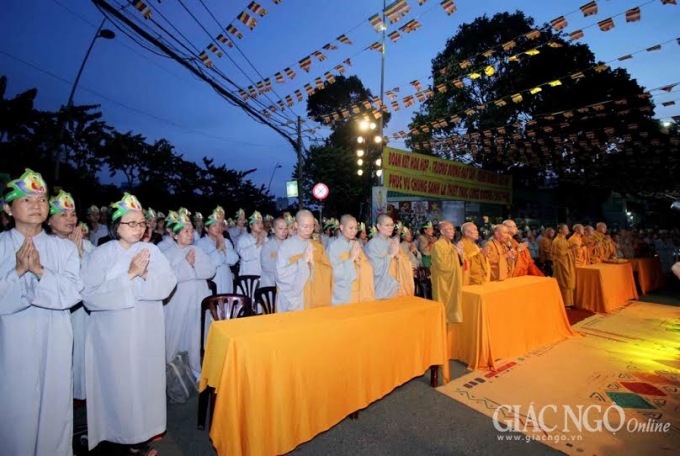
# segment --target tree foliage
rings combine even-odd
[[[0,79],[0,171],[15,176],[20,175],[26,166],[40,172],[53,185],[55,159],[60,158],[60,186],[74,195],[81,210],[91,204],[101,205],[120,197],[121,189],[102,183],[100,177],[108,174],[109,179],[122,174],[125,179],[124,189],[135,193],[143,204],[164,211],[182,206],[208,214],[219,203],[229,214],[241,207],[248,212],[256,210],[266,213],[275,211],[272,197],[263,185],[256,186],[247,176],[255,170],[243,171],[231,170],[205,157],[200,164],[185,160],[165,138],[151,143],[139,132],[120,132],[105,122],[98,106],[77,106],[63,107],[57,112],[39,111],[33,106],[38,90],[32,89],[6,99],[7,80],[3,75]]]
[[[516,185],[535,186],[551,182],[570,182],[602,185],[606,188],[633,191],[651,183],[631,170],[631,166],[643,165],[662,154],[677,170],[677,148],[652,118],[653,104],[636,81],[623,69],[612,70],[598,61],[588,47],[566,39],[547,24],[537,29],[533,19],[518,11],[481,17],[461,26],[432,62],[433,88],[444,85],[447,90],[442,93],[438,89],[413,117],[409,145],[418,151],[469,162],[488,169],[513,174]],[[473,71],[482,75],[474,80],[464,76]],[[660,186],[673,184],[667,180],[654,184]],[[540,31],[540,36],[531,36],[534,30]]]

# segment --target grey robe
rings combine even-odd
[[[368,243],[365,250],[366,254],[372,265],[374,273],[375,295],[375,299],[388,299],[394,296],[399,290],[399,282],[389,274],[389,270],[392,259],[389,255],[390,239],[383,238],[380,234],[376,234]]]
[[[285,240],[280,244],[276,260],[276,275],[277,293],[276,304],[277,312],[282,312],[304,310],[304,288],[311,275],[311,271],[304,257],[304,253],[310,244],[310,240],[303,240],[296,235]],[[291,264],[291,258],[297,255],[301,255],[299,259]]]

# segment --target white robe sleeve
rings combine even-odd
[[[15,264],[10,270],[6,272],[2,278],[0,278],[0,316],[13,314],[30,307],[29,303],[22,299],[22,286],[21,281],[15,270]]]
[[[389,248],[389,243],[386,250],[382,244],[386,244],[380,240],[382,239],[374,238],[367,244],[366,253],[369,260],[373,268],[374,273],[375,295],[375,299],[384,299],[392,297],[399,290],[399,284],[389,273],[389,269],[392,259],[388,254]]]
[[[229,266],[233,266],[238,262],[240,258],[233,245],[231,241],[225,238],[226,254],[226,262]]]
[[[343,260],[339,259],[347,250],[345,241],[335,240],[330,242],[328,252],[329,257],[332,268],[333,278],[333,294],[332,299],[334,304],[348,303],[351,298],[352,283],[357,279],[355,264],[349,257]]]
[[[35,297],[31,303],[35,306],[55,310],[60,310],[69,309],[82,300],[81,293],[83,289],[83,284],[81,280],[81,265],[80,258],[75,245],[69,242],[63,242],[64,254],[66,258],[60,271],[54,271],[45,265],[43,274],[37,285],[35,292]]]
[[[127,267],[121,272],[112,277],[107,277],[107,269],[117,262],[115,256],[110,252],[111,248],[105,244],[91,254],[89,263],[87,268],[83,273],[84,288],[83,293],[84,306],[91,311],[103,311],[133,308],[136,302],[135,297],[137,293],[138,283],[141,279],[137,277],[131,280],[127,276]]]
[[[148,245],[151,255],[147,271],[147,277],[141,281],[140,292],[138,296],[138,300],[156,301],[160,301],[168,297],[177,284],[177,279],[166,257],[153,245]]]
[[[277,309],[280,311],[297,310],[288,308],[287,304],[299,307],[304,305],[302,297],[305,285],[310,276],[311,272],[303,255],[295,262],[291,264],[290,259],[292,256],[299,253],[295,251],[295,243],[284,241],[280,246],[277,254],[276,265],[276,283],[279,294],[283,299],[278,302],[285,303],[286,308]]]

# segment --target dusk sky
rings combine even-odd
[[[251,176],[255,183],[267,185],[277,162],[283,166],[275,172],[271,190],[278,196],[285,195],[285,181],[290,179],[297,155],[287,141],[267,127],[252,120],[238,108],[232,106],[176,62],[146,50],[109,24],[116,33],[115,40],[97,40],[75,95],[75,104],[100,104],[106,121],[121,131],[133,130],[151,141],[166,137],[186,159],[198,160],[205,155],[236,170],[258,168]],[[635,54],[632,59],[609,64],[613,67],[623,67],[648,90],[680,81],[680,7],[659,0],[599,0],[599,14],[585,18],[579,9],[587,0],[454,0],[458,10],[448,17],[437,0],[429,0],[421,7],[416,0],[406,0],[412,9],[408,16],[388,28],[388,34],[415,17],[423,27],[387,45],[385,88],[402,87],[401,96],[415,93],[409,82],[418,78],[425,87],[431,72],[431,61],[460,25],[482,15],[520,9],[540,25],[564,14],[569,23],[566,32],[584,29],[583,42],[588,43],[598,59],[605,62],[666,42],[659,51]],[[376,96],[380,86],[380,53],[364,48],[381,38],[366,20],[381,9],[383,0],[282,0],[279,5],[270,0],[257,1],[268,12],[251,31],[235,19],[251,0],[201,0],[224,27],[233,22],[245,37],[235,42],[263,77],[271,77],[275,92],[283,98],[328,71],[348,58],[353,62],[346,75],[356,74]],[[80,64],[103,14],[88,0],[3,0],[0,4],[0,73],[9,76],[9,97],[31,88],[38,88],[37,109],[54,110],[65,104]],[[159,21],[161,13],[197,47],[204,49],[211,39],[179,5],[178,0],[145,0]],[[655,92],[656,117],[665,121],[680,113],[679,105],[661,108],[661,102],[678,99],[679,85],[672,93]],[[226,57],[210,56],[216,67],[243,87],[253,84]],[[214,37],[223,32],[208,14],[199,0],[182,0]],[[338,50],[323,51],[329,59],[320,63],[314,56],[310,73],[301,70],[297,62],[328,43],[337,44]],[[386,134],[406,129],[416,106],[395,113]],[[254,82],[262,79],[236,50],[230,49],[230,55]],[[284,84],[275,84],[273,75],[289,66],[298,74],[293,81],[286,77]],[[639,5],[642,20],[626,24],[624,12]],[[284,112],[289,118],[305,115],[306,102],[301,102]],[[614,15],[615,29],[605,32],[598,30],[597,22]],[[344,33],[353,41],[352,45],[339,44],[335,38]],[[131,6],[128,12],[144,22],[140,13]],[[314,136],[324,137],[330,131],[323,127]],[[319,126],[307,120],[305,129]],[[389,145],[403,149],[403,143],[393,142]],[[121,6],[125,0],[107,0]]]

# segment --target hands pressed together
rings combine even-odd
[[[148,272],[147,268],[150,260],[150,253],[148,249],[142,249],[133,257],[129,267],[128,274],[128,278],[131,280],[136,277],[140,277],[146,279]]]
[[[40,278],[44,271],[40,261],[39,253],[33,242],[32,237],[26,237],[22,245],[16,254],[16,271],[19,277],[23,276],[27,272],[31,272]]]

